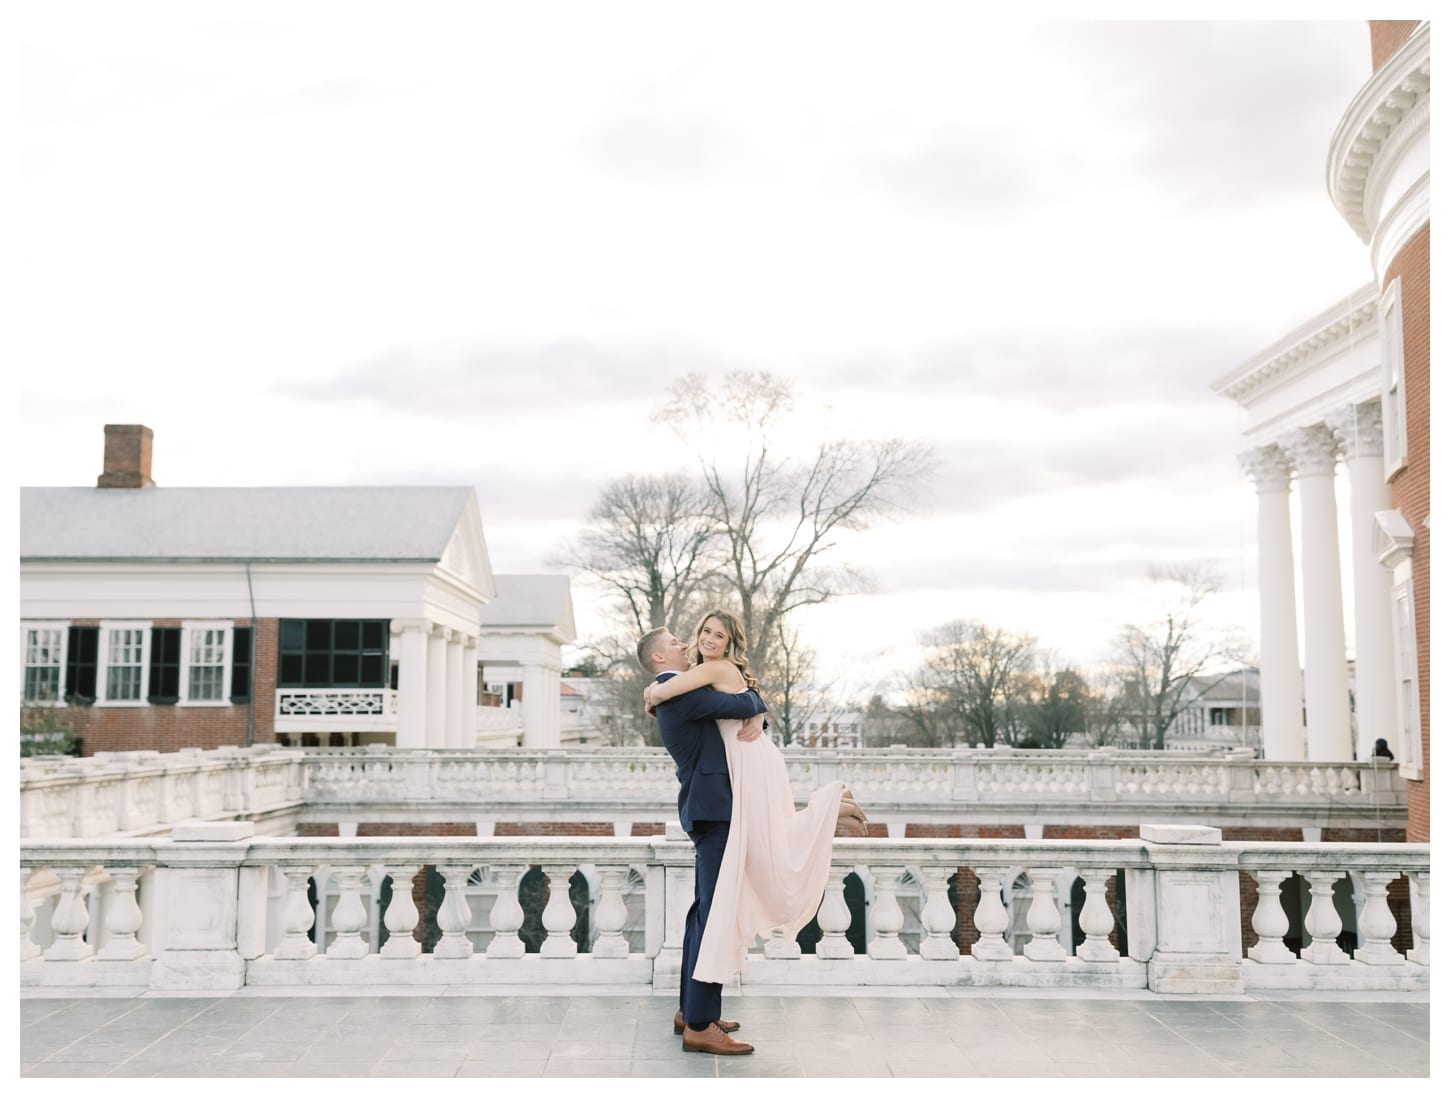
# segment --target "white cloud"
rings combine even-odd
[[[1246,561],[1235,408],[1208,393],[1209,381],[1371,277],[1365,250],[1329,205],[1321,179],[1330,131],[1369,72],[1367,29],[1356,24],[1028,23],[950,5],[697,8],[677,5],[26,5],[21,27],[20,267],[12,336],[21,370],[16,455],[22,484],[93,484],[106,422],[143,422],[156,429],[155,476],[160,484],[457,482],[477,486],[498,571],[542,570],[608,478],[679,462],[679,443],[647,419],[664,381],[689,369],[768,368],[795,379],[813,423],[847,435],[921,435],[937,444],[944,462],[919,514],[851,543],[883,589],[814,615],[840,663],[861,666],[948,616],[992,617],[1090,658],[1133,576],[1161,556]]]

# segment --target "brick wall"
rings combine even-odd
[[[612,838],[614,834],[614,825],[610,822],[588,822],[537,821],[518,823],[498,823],[494,830],[495,837],[510,837],[572,836],[600,838]]]
[[[116,706],[97,705],[72,709],[76,734],[82,738],[83,756],[103,752],[146,750],[173,752],[183,748],[211,749],[222,746],[245,746],[248,741],[248,703],[215,706],[160,705]],[[277,656],[277,622],[273,620],[258,622],[256,665],[253,673],[254,743],[274,743],[273,726]],[[156,619],[152,624],[157,627],[180,626],[179,620]],[[98,625],[98,620],[74,620],[73,625]],[[250,619],[235,619],[235,626],[250,627]]]
[[[1430,225],[1425,225],[1389,264],[1384,285],[1399,277],[1402,318],[1408,465],[1394,476],[1390,484],[1392,505],[1402,512],[1414,532],[1415,542],[1411,561],[1419,686],[1422,780],[1408,781],[1409,817],[1408,839],[1417,842],[1430,841],[1430,530],[1423,524],[1430,511],[1431,430],[1430,412]]]
[[[1420,21],[1414,20],[1370,20],[1369,25],[1372,69],[1377,72],[1382,66],[1404,43],[1410,36]]]

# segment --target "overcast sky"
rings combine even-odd
[[[649,418],[665,382],[689,370],[770,369],[794,381],[807,432],[920,437],[941,459],[913,515],[848,542],[849,558],[875,575],[877,591],[817,612],[807,625],[835,679],[860,690],[904,662],[923,629],[960,616],[1028,630],[1071,661],[1099,660],[1115,627],[1141,613],[1141,579],[1151,563],[1215,560],[1228,581],[1215,617],[1257,634],[1252,490],[1236,466],[1241,416],[1209,383],[1373,278],[1367,253],[1326,196],[1329,138],[1371,69],[1365,22],[988,22],[966,5],[272,4],[22,4],[18,292],[12,317],[20,379],[14,458],[21,485],[95,484],[106,422],[153,427],[158,485],[467,484],[477,489],[495,571],[544,571],[610,478],[680,468],[680,443]],[[589,594],[575,593],[582,630],[599,627]]]

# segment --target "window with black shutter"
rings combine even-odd
[[[235,703],[250,701],[252,689],[251,683],[252,654],[251,650],[252,632],[251,627],[236,627],[233,636],[231,690],[230,700]]]
[[[147,701],[154,705],[174,705],[179,699],[182,631],[179,627],[153,627],[152,632],[150,665]]]
[[[95,701],[97,694],[97,678],[99,643],[99,626],[70,626],[68,636],[65,697],[73,704],[89,705]]]

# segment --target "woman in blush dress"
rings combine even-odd
[[[828,879],[832,842],[839,824],[863,835],[867,817],[839,780],[816,790],[803,810],[795,807],[783,754],[767,735],[743,742],[736,735],[742,722],[724,719],[718,723],[725,745],[732,790],[732,819],[713,902],[703,934],[693,979],[723,984],[739,973],[756,938],[767,939],[778,929],[791,939],[816,915]],[[734,693],[758,687],[745,654],[745,633],[738,616],[717,608],[701,619],[692,639],[693,668],[653,685],[645,693],[648,707],[703,686]]]

